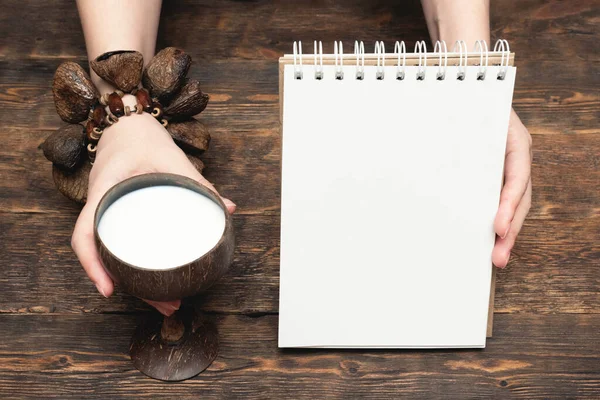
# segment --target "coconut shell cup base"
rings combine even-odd
[[[217,194],[192,179],[178,175],[161,173],[151,173],[130,178],[112,187],[101,200],[95,213],[95,239],[103,265],[116,283],[127,293],[143,299],[158,301],[169,301],[194,296],[204,291],[215,283],[227,270],[233,259],[234,247],[234,235],[232,221],[225,205]],[[204,195],[220,206],[225,216],[225,226],[223,234],[215,246],[208,252],[190,263],[173,268],[161,270],[145,269],[125,262],[112,254],[99,237],[97,228],[101,218],[108,207],[118,199],[130,192],[147,187],[164,185],[183,187]],[[218,355],[218,334],[215,326],[197,313],[182,306],[182,310],[163,320],[157,315],[139,325],[132,338],[130,349],[130,355],[135,367],[147,376],[164,381],[179,381],[191,378],[206,369]]]
[[[170,317],[166,317],[163,322],[158,317],[147,319],[137,327],[131,341],[130,350],[130,356],[134,366],[143,373],[152,378],[164,381],[181,381],[192,378],[206,369],[214,360],[218,353],[218,333],[215,324],[202,316],[186,309],[178,312]],[[171,333],[165,331],[165,326],[170,326]]]

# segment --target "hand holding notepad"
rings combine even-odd
[[[393,54],[386,53],[382,43],[377,44],[374,54],[364,54],[364,47],[357,43],[353,55],[344,55],[341,43],[336,44],[334,54],[323,54],[316,45],[314,54],[302,54],[302,44],[295,44],[295,53],[280,58],[280,85],[283,121],[281,238],[280,347],[485,347],[492,273],[491,255],[495,237],[493,224],[499,202],[506,141],[516,69],[512,66],[514,57],[504,40],[490,53],[482,41],[470,54],[460,41],[450,53],[442,42],[429,54],[422,41],[413,54],[405,54],[403,44],[397,44]]]

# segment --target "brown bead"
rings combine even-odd
[[[105,123],[106,112],[104,106],[99,105],[95,108],[93,112],[92,119],[96,125],[98,127],[102,127]]]
[[[122,100],[120,96],[116,93],[111,93],[109,97],[108,98],[108,105],[111,112],[113,114],[118,117],[120,117],[124,115],[124,105]]]
[[[100,138],[103,132],[102,130],[96,127],[96,128],[93,129],[92,134],[91,136],[94,141],[98,141]]]
[[[90,120],[86,123],[85,130],[86,138],[88,143],[93,142],[95,141],[93,137],[94,133],[93,129],[99,126],[93,121],[95,120]]]
[[[136,91],[135,96],[138,104],[142,104],[141,105],[144,111],[149,113],[152,112],[153,107],[153,103],[150,96],[149,92],[145,89],[144,90],[143,88]]]

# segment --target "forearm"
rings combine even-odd
[[[476,40],[486,40],[489,46],[490,41],[489,0],[421,0],[425,17],[431,38],[433,44],[438,40],[444,40],[450,51],[456,40],[464,40],[470,50],[473,50],[474,46]]]
[[[94,59],[105,52],[117,50],[135,50],[141,52],[146,64],[154,56],[161,6],[161,0],[105,0],[101,1],[91,0],[77,0],[77,5],[83,29],[89,61]],[[112,87],[91,71],[92,80],[101,93],[112,91]]]

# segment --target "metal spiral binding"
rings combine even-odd
[[[485,40],[477,40],[475,43],[475,51],[479,53],[480,59],[479,64],[479,70],[477,76],[477,80],[484,80],[486,75],[489,59],[489,55],[488,48],[487,44]],[[485,64],[484,61],[484,54],[485,56]]]
[[[362,42],[355,41],[354,48],[354,53],[356,57],[356,80],[364,80],[364,66],[365,60],[364,56],[365,52],[364,47],[364,43]]]
[[[425,75],[427,64],[427,52],[426,45],[425,41],[418,41],[415,45],[415,54],[418,54],[419,58],[419,63],[417,71],[417,80],[425,80]]]
[[[496,41],[493,51],[496,52],[502,52],[501,60],[500,65],[500,71],[497,76],[497,80],[504,80],[509,66],[510,58],[510,47],[508,41],[504,39],[500,39]]]
[[[376,79],[379,80],[383,80],[384,78],[385,60],[385,47],[383,41],[379,41],[375,43],[375,52],[377,56],[377,62]]]
[[[402,80],[405,78],[406,58],[406,47],[404,41],[400,42],[396,41],[395,44],[394,52],[397,56],[397,65],[396,80]],[[400,60],[401,55],[402,57],[402,65],[401,67]]]
[[[338,80],[342,80],[344,76],[343,69],[343,45],[341,41],[337,42],[337,40],[334,44],[335,66],[335,78]],[[339,58],[339,64],[338,61],[338,56]]]
[[[294,42],[293,47],[293,57],[294,75],[295,79],[299,79],[300,81],[303,77],[302,66],[302,45],[301,41],[297,42]]]
[[[459,59],[457,76],[456,80],[464,80],[466,76],[466,70],[468,59],[468,51],[466,43],[461,40],[456,41],[452,52],[454,53],[459,52]],[[458,47],[458,52],[457,50]]]
[[[436,80],[442,81],[446,79],[448,68],[448,49],[445,41],[437,40],[432,55],[438,60],[432,64],[437,66]],[[504,80],[510,66],[510,48],[507,40],[497,39],[492,53],[496,53],[501,53],[500,63],[493,65],[500,66],[497,76],[497,80]],[[485,80],[489,65],[489,49],[486,40],[477,40],[475,44],[475,53],[479,58],[476,80]],[[458,39],[453,46],[452,53],[458,53],[457,71],[456,79],[461,81],[466,79],[468,60],[468,47],[464,41]],[[396,80],[402,80],[406,79],[406,46],[404,42],[395,41],[394,54],[396,61]],[[424,80],[427,69],[427,59],[428,55],[425,41],[419,41],[415,44],[414,55],[419,57],[416,72],[416,80]],[[363,41],[354,41],[354,54],[356,59],[355,80],[365,80],[365,50]],[[386,55],[384,42],[378,40],[375,44],[374,55],[376,59],[376,80],[385,80],[385,71]],[[334,74],[336,80],[344,80],[344,62],[343,43],[339,41],[334,41]],[[293,63],[294,79],[303,80],[303,60],[302,41],[293,42]],[[324,77],[323,46],[321,41],[314,41],[314,78],[321,81]],[[494,58],[499,56],[494,54]]]
[[[434,53],[437,53],[439,57],[438,70],[436,77],[437,80],[444,80],[445,78],[447,67],[448,62],[447,61],[447,49],[446,42],[442,40],[442,41],[437,40],[434,49]],[[443,70],[442,68],[442,53],[443,55],[444,59]],[[443,48],[443,53],[441,52]]]
[[[317,52],[317,41],[314,41],[314,63],[315,75],[315,79],[319,80],[323,79],[323,49],[322,42],[320,41],[318,42],[318,54]],[[320,60],[319,64],[317,64],[317,53],[319,56],[319,60]]]

